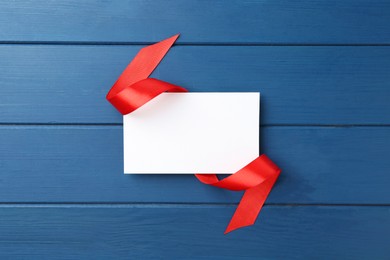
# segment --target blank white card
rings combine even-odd
[[[133,112],[124,116],[124,172],[128,174],[180,174],[211,173],[234,173],[259,156],[260,100],[260,93],[163,93]]]

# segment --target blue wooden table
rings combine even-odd
[[[390,0],[251,1],[229,0],[205,1],[144,1],[138,0],[118,1],[45,1],[0,1],[0,259],[138,259],[153,258],[176,259],[220,258],[289,259],[390,259]],[[261,151],[270,156],[283,170],[255,225],[223,236],[224,230],[242,194],[205,186],[189,175],[123,175],[122,142],[122,117],[105,99],[106,93],[127,64],[142,46],[164,39],[179,32],[183,34],[152,76],[187,88],[191,91],[260,91],[262,96],[261,119]]]

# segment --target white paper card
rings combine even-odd
[[[153,99],[135,111],[124,116],[124,172],[130,174],[149,173],[154,174],[158,173],[177,174],[212,173],[234,173],[259,156],[259,147],[260,93],[228,93],[164,93]]]

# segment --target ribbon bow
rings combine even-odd
[[[163,92],[187,92],[187,90],[181,87],[156,79],[148,78],[169,50],[180,34],[177,35],[157,43],[141,49],[137,55],[126,68],[108,93],[106,98],[118,111],[124,115],[129,114]],[[253,225],[267,197],[278,177],[281,171],[267,156],[263,154],[245,166],[237,172],[221,180],[219,180],[216,174],[195,174],[196,178],[203,183],[225,189],[236,191],[245,191],[243,196],[232,218],[225,231],[225,234],[241,227]]]

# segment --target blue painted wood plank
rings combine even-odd
[[[0,1],[0,41],[52,41],[137,42],[156,41],[179,32],[183,34],[179,42],[184,43],[294,43],[316,43],[378,44],[390,42],[390,2],[385,0],[327,0],[311,1],[307,0],[293,1],[282,0],[274,1],[261,0],[257,1],[223,0],[211,1],[174,1],[170,0],[144,1],[135,0],[119,1],[81,1],[74,0],[48,1],[41,0],[37,1]]]
[[[0,130],[0,202],[125,202],[232,203],[238,202],[242,193],[221,190],[201,184],[191,175],[123,175],[122,126],[108,126],[104,127],[92,126],[8,127],[2,126]],[[263,127],[261,131],[261,150],[268,155],[284,170],[266,203],[311,204],[390,204],[390,176],[388,172],[390,165],[388,158],[390,151],[390,132],[388,127],[356,127],[352,128],[314,127]]]
[[[390,124],[390,47],[350,47],[260,46],[195,46],[175,46],[162,62],[153,76],[187,88],[192,91],[261,91],[261,124]],[[122,118],[105,99],[106,93],[141,46],[58,46],[0,45],[0,105],[0,122],[11,123],[122,123]]]
[[[66,207],[0,208],[0,255],[2,259],[13,258],[62,259],[154,259],[158,258],[169,259],[235,259],[239,258],[262,259],[388,259],[390,252],[388,237],[390,233],[390,207],[264,207],[262,212],[255,226],[239,230],[224,236],[223,231],[235,207],[185,206],[161,207],[157,206],[101,207]]]

